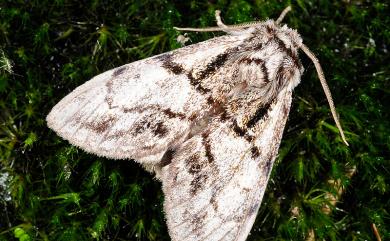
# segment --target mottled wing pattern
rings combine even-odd
[[[259,208],[278,149],[291,104],[291,92],[284,89],[272,103],[258,126],[258,131],[252,142],[236,131],[227,123],[220,125],[216,122],[214,130],[213,124],[200,135],[194,137],[183,144],[176,152],[171,164],[162,169],[163,188],[165,195],[165,208],[168,226],[172,240],[178,241],[223,240],[245,240],[252,226]],[[250,135],[249,131],[244,135]]]
[[[112,158],[134,158],[156,173],[157,177],[162,180],[166,200],[164,206],[171,238],[178,241],[219,240],[245,240],[255,219],[278,148],[291,103],[291,92],[298,83],[303,70],[296,51],[302,43],[299,34],[286,26],[280,27],[270,20],[254,28],[249,28],[231,35],[216,38],[111,70],[97,76],[78,88],[58,103],[47,117],[48,125],[65,139],[89,152]]]
[[[111,158],[131,158],[145,164],[159,162],[166,151],[169,147],[180,145],[190,133],[194,120],[202,116],[204,111],[208,108],[210,100],[199,82],[199,78],[190,71],[200,71],[204,68],[203,64],[212,62],[214,58],[233,46],[239,44],[245,36],[223,36],[150,58],[128,64],[101,74],[80,86],[60,101],[52,110],[47,117],[47,125],[63,138],[89,152]]]

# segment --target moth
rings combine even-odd
[[[47,125],[60,136],[87,152],[113,159],[134,159],[149,171],[153,172],[162,183],[165,196],[164,209],[171,240],[187,241],[204,240],[246,240],[254,222],[277,154],[283,131],[290,109],[293,89],[299,84],[303,68],[297,53],[300,48],[313,61],[329,102],[332,113],[343,140],[347,145],[320,64],[312,52],[304,45],[298,32],[280,23],[291,7],[287,7],[278,19],[228,26],[221,21],[220,12],[216,11],[217,26],[203,29],[175,28],[184,31],[225,31],[227,35],[211,39],[119,67],[100,74],[77,88],[58,103],[47,116]]]

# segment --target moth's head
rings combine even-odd
[[[264,24],[259,24],[251,28],[246,30],[252,36],[247,38],[252,44],[256,45],[256,43],[261,43],[266,44],[272,42],[270,41],[275,41],[282,40],[284,44],[287,49],[299,49],[302,45],[303,41],[299,33],[294,29],[289,28],[285,23],[281,26],[277,24],[274,20],[268,20],[262,23]]]

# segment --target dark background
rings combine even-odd
[[[389,65],[390,15],[389,2],[381,1],[226,1],[69,1],[65,0],[45,1],[0,1],[0,240],[169,240],[162,210],[163,196],[160,183],[131,160],[109,160],[88,154],[70,145],[46,127],[45,116],[58,101],[76,87],[105,70],[180,47],[176,40],[179,34],[172,26],[196,27],[215,26],[214,11],[220,8],[224,21],[228,24],[271,18],[276,19],[286,6],[291,5],[293,9],[283,22],[299,31],[305,43],[319,58],[331,89],[350,147],[346,147],[341,141],[312,63],[301,53],[302,62],[306,69],[300,85],[295,89],[293,103],[276,164],[255,224],[247,240],[377,240],[372,225],[376,226],[383,240],[390,240],[390,184]],[[211,38],[221,33],[188,33],[192,43]]]

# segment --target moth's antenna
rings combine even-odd
[[[220,31],[224,31],[224,29],[222,29],[219,27],[214,27],[198,28],[188,28],[172,27],[176,30],[180,31],[184,31],[201,32],[211,32]]]
[[[325,94],[329,104],[333,118],[339,131],[343,141],[347,146],[349,146],[348,142],[346,140],[345,136],[338,118],[337,115],[334,103],[332,99],[331,93],[328,86],[323,72],[320,64],[314,53],[310,51],[306,45],[302,44],[301,48],[306,55],[311,59],[314,64],[319,78]]]
[[[280,15],[276,21],[276,24],[280,24],[288,12],[291,11],[291,6],[289,6],[285,8]]]

